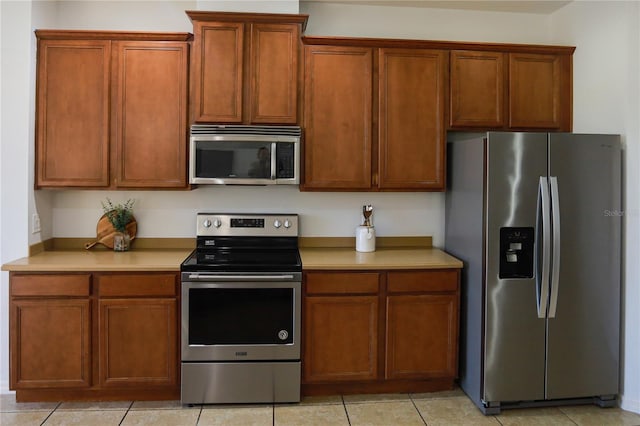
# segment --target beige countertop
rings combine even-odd
[[[179,271],[181,262],[189,255],[192,249],[167,249],[165,250],[133,250],[125,252],[115,252],[111,250],[97,250],[45,251],[32,256],[18,259],[2,265],[2,271],[46,272],[75,271]]]
[[[333,269],[352,270],[375,269],[430,269],[453,268],[462,268],[463,264],[460,260],[439,249],[410,247],[410,248],[397,247],[392,248],[380,248],[373,252],[367,253],[358,252],[353,248],[300,248],[303,270],[329,270]]]
[[[161,250],[143,249],[136,249],[126,252],[115,252],[111,250],[62,250],[46,251],[3,264],[1,270],[19,272],[126,271],[179,271],[181,262],[189,255],[192,249],[165,249]],[[301,247],[300,252],[304,270],[329,270],[333,269],[350,270],[377,269],[421,269],[462,268],[463,262],[441,250],[427,247],[382,247],[371,253],[361,253],[350,247]]]

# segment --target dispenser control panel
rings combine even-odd
[[[500,260],[499,279],[532,278],[534,269],[534,227],[504,227],[500,229]]]

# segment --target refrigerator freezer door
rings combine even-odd
[[[532,228],[536,229],[533,235],[539,235],[536,222],[538,193],[540,177],[547,177],[547,133],[492,133],[488,135],[487,150],[485,209],[486,225],[485,320],[484,372],[482,398],[486,403],[525,400],[539,400],[544,398],[545,338],[545,319],[538,316],[535,274],[531,277],[500,279],[500,242],[501,228],[509,227]]]
[[[548,318],[547,399],[571,398],[618,394],[618,381],[620,310],[621,192],[621,155],[619,137],[611,135],[587,135],[551,134],[549,139],[550,163],[549,175],[557,178],[560,219],[560,263],[555,318]]]

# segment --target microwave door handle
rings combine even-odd
[[[274,142],[271,145],[271,159],[270,157],[271,163],[271,172],[270,179],[275,181],[276,177],[276,172],[277,156],[276,154],[277,144],[278,143]]]

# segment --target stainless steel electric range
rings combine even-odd
[[[302,267],[298,247],[298,216],[294,214],[230,214],[198,213],[197,218],[197,247],[181,265],[182,296],[181,399],[183,404],[299,402],[300,398],[300,375],[301,281]]]

